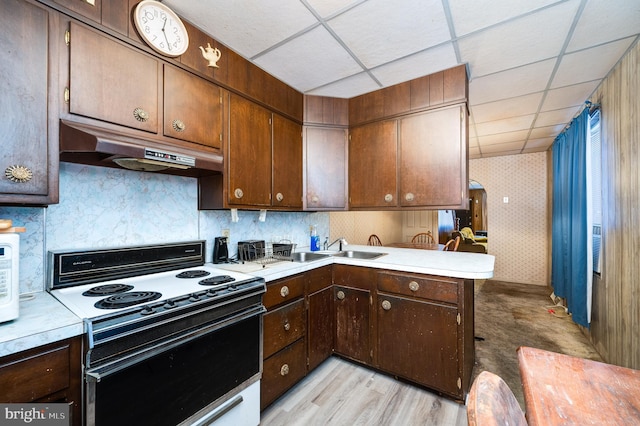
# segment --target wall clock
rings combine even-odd
[[[185,27],[181,19],[167,6],[155,0],[143,0],[136,7],[134,13],[134,21],[139,34],[146,43],[157,52],[163,55],[173,57],[179,56],[187,50],[189,43],[189,38]]]

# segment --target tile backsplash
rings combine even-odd
[[[223,228],[230,230],[230,252],[235,253],[236,242],[247,239],[263,239],[269,241],[288,239],[297,244],[300,250],[309,247],[309,226],[317,225],[322,241],[329,236],[329,213],[285,212],[268,211],[264,222],[259,221],[259,211],[238,211],[238,222],[233,222],[230,211],[197,211],[197,180],[192,178],[72,164],[60,163],[60,203],[46,208],[0,206],[0,218],[13,220],[14,225],[27,227],[20,239],[20,293],[44,291],[46,277],[46,254],[48,250],[84,249],[184,241],[204,239],[207,243],[206,261],[211,261],[213,237],[222,235]]]

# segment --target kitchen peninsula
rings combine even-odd
[[[333,353],[351,360],[412,381],[458,401],[463,401],[469,387],[474,358],[473,339],[473,280],[490,278],[493,274],[494,256],[477,254],[349,245],[348,250],[386,252],[374,261],[332,256],[309,262],[280,262],[264,265],[252,262],[216,266],[265,278],[268,289],[263,301],[268,310],[264,322],[264,358],[262,396],[263,409]],[[21,302],[21,317],[16,321],[0,325],[0,353],[7,357],[51,343],[60,338],[71,339],[82,333],[81,320],[69,321],[69,312],[47,293],[40,293],[33,300]],[[35,311],[42,313],[42,306],[46,306],[48,321],[34,328]],[[59,336],[58,330],[64,330],[65,336]],[[407,352],[405,346],[417,352]]]

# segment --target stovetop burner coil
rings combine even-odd
[[[204,277],[210,275],[210,272],[203,270],[188,270],[180,273],[176,275],[176,278],[197,278]]]
[[[133,289],[135,286],[124,284],[119,283],[115,284],[107,284],[93,287],[86,291],[82,293],[83,296],[96,297],[101,297],[125,292]]]
[[[162,293],[151,291],[134,291],[132,292],[126,292],[110,296],[95,303],[94,306],[99,309],[118,309],[152,301],[161,297]]]
[[[235,281],[235,278],[232,277],[228,275],[218,275],[220,276],[215,276],[203,279],[204,280],[199,281],[199,284],[202,285],[208,286],[213,285],[218,285]]]

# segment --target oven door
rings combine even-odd
[[[187,419],[193,424],[198,418],[205,425],[223,415],[240,403],[244,404],[242,411],[254,412],[247,419],[247,424],[259,425],[259,397],[255,407],[247,407],[247,398],[236,398],[240,392],[260,379],[262,343],[262,315],[264,308],[237,315],[231,320],[213,322],[181,336],[175,337],[129,359],[112,361],[105,365],[94,367],[86,371],[86,420],[88,425],[142,424],[165,425],[176,425]]]

